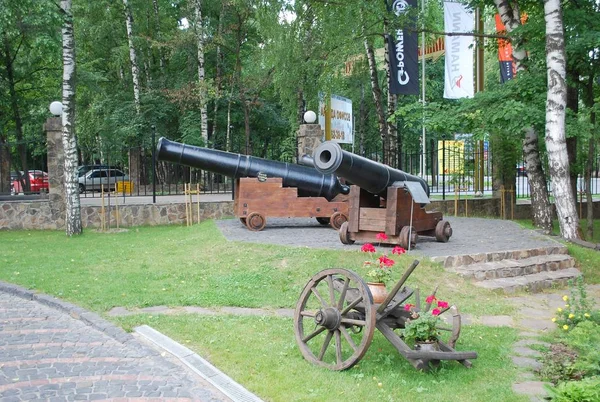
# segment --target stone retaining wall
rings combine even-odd
[[[62,230],[65,226],[64,210],[51,208],[52,202],[46,199],[37,201],[9,202],[0,203],[0,230],[34,230],[38,229],[47,230]],[[106,226],[116,227],[117,215],[121,227],[147,226],[177,224],[186,225],[186,212],[184,203],[170,203],[166,204],[127,204],[118,206],[118,213],[114,205],[109,208],[105,207],[104,216]],[[499,199],[469,199],[466,207],[467,215],[465,215],[465,204],[464,199],[455,204],[454,200],[436,200],[427,206],[427,210],[437,210],[449,217],[455,216],[455,206],[458,205],[457,216],[499,217]],[[219,219],[233,216],[233,201],[224,201],[220,202],[200,202],[200,220],[213,219]],[[82,206],[81,210],[82,224],[84,228],[100,228],[102,224],[102,206]],[[515,205],[514,214],[514,219],[531,219],[531,205]],[[594,202],[594,217],[600,217],[600,202]],[[194,204],[194,222],[197,222],[197,210]],[[582,210],[585,217],[586,207],[584,203]]]

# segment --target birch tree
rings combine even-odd
[[[543,171],[540,156],[538,139],[538,135],[534,127],[527,127],[525,130],[525,138],[523,142],[523,152],[525,160],[527,164],[527,175],[531,191],[532,205],[532,212],[533,222],[535,226],[541,229],[547,234],[551,233],[552,229],[552,210],[548,194],[546,177]],[[521,19],[519,7],[517,2],[510,3],[505,0],[493,0],[498,12],[507,32],[511,33],[521,25]],[[512,41],[512,56],[515,63],[517,72],[526,70],[525,63],[527,58],[527,54],[522,44],[518,41]]]
[[[197,44],[198,81],[201,121],[201,137],[204,144],[206,147],[208,144],[208,132],[207,101],[207,87],[205,77],[205,57],[204,53],[205,41],[205,35],[202,16],[202,0],[193,0],[193,10],[194,32]]]
[[[82,228],[80,206],[80,199],[78,189],[77,158],[77,146],[75,134],[75,72],[76,68],[75,57],[75,44],[73,26],[73,16],[71,10],[72,0],[61,0],[61,9],[64,18],[62,29],[63,76],[62,95],[63,112],[62,117],[62,142],[64,150],[64,185],[66,193],[66,235],[71,236],[81,234]]]
[[[559,223],[561,236],[567,240],[580,238],[579,219],[577,213],[575,200],[571,188],[571,182],[569,174],[569,163],[566,144],[565,124],[567,95],[566,72],[566,59],[562,13],[560,0],[544,0],[544,12],[546,27],[546,59],[548,88],[546,106],[546,135],[545,139],[549,162],[550,175],[552,179],[552,186]]]

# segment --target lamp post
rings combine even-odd
[[[314,111],[310,110],[309,110],[305,112],[303,116],[305,122],[309,124],[314,124],[316,120],[316,114]]]
[[[54,116],[58,116],[57,117],[62,115],[63,107],[62,103],[58,101],[53,101],[49,106],[49,110]]]

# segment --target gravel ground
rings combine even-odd
[[[450,223],[453,230],[453,234],[448,243],[440,243],[431,237],[420,236],[416,248],[413,252],[417,255],[432,257],[437,256],[475,254],[487,252],[517,250],[553,246],[560,244],[557,240],[522,227],[514,222],[506,220],[475,218],[445,217]],[[226,238],[231,241],[236,241],[273,244],[291,246],[353,250],[360,249],[361,244],[345,245],[340,242],[338,233],[329,227],[320,225],[315,219],[307,218],[269,218],[265,230],[258,232],[251,232],[236,219],[230,220],[215,220],[216,224]]]

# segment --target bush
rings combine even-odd
[[[555,388],[546,387],[553,402],[595,402],[600,401],[600,377],[590,377],[582,380],[562,383]]]
[[[570,292],[570,296],[564,295],[565,306],[557,309],[557,315],[552,319],[562,330],[567,331],[571,330],[577,326],[580,322],[589,321],[600,323],[600,312],[597,310],[593,310],[587,298],[587,294],[582,276],[579,276],[574,283],[571,279],[569,282]]]

